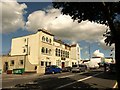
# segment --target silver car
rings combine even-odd
[[[82,72],[83,71],[84,72],[87,68],[87,66],[85,65],[80,64],[78,65],[74,65],[72,66],[72,70],[70,71],[75,72]]]

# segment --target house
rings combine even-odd
[[[9,56],[3,56],[2,58],[3,63],[3,67],[8,69],[11,70],[17,68],[24,68],[26,72],[31,71],[36,71],[38,73],[44,73],[45,71],[45,67],[48,65],[56,65],[62,68],[66,66],[73,66],[71,65],[79,63],[80,59],[80,46],[78,44],[70,45],[69,45],[65,43],[61,40],[55,39],[54,35],[46,30],[44,29],[39,29],[37,32],[37,33],[25,36],[14,38],[12,40],[11,47],[11,51]],[[4,72],[6,70],[5,68]]]

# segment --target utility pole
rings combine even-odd
[[[89,44],[89,48],[88,46],[89,52],[89,61],[91,57],[90,45],[90,42]]]

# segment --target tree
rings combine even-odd
[[[115,56],[116,64],[117,76],[118,88],[120,88],[120,63],[119,59],[120,51],[120,22],[116,20],[116,18],[120,13],[120,2],[53,2],[53,7],[56,8],[61,8],[62,10],[61,9],[62,14],[70,15],[73,20],[78,20],[78,24],[79,23],[83,20],[87,20],[92,21],[109,26],[109,29],[111,30],[106,30],[106,33],[102,35],[106,37],[105,41],[106,45],[107,45],[111,46],[114,42],[115,44]]]

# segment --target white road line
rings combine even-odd
[[[82,74],[88,72],[88,71],[84,72],[83,72],[76,74],[69,75],[63,76],[58,77],[58,78],[62,78],[71,77],[73,76]]]
[[[117,81],[113,87],[114,88],[118,87],[117,86]]]
[[[96,74],[92,76],[91,76],[81,79],[78,80],[64,85],[58,87],[55,89],[59,89],[70,85],[78,82],[86,80],[98,75],[104,73],[102,72],[97,74]]]

